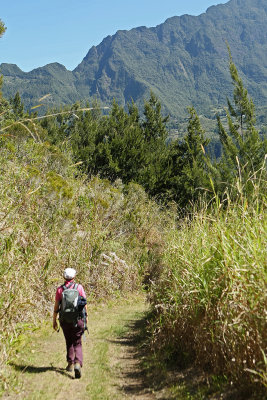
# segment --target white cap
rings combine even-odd
[[[64,271],[63,275],[66,280],[70,280],[74,278],[76,274],[76,270],[72,268],[66,268]]]

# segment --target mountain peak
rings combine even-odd
[[[18,76],[20,76],[25,73],[15,64],[4,63],[0,64],[0,70],[3,75]]]
[[[30,105],[31,99],[40,92],[54,92],[54,97],[59,103],[72,102],[78,99],[92,99],[97,97],[107,106],[114,98],[123,105],[132,99],[141,105],[152,89],[159,98],[165,111],[174,116],[186,115],[187,105],[193,105],[203,113],[207,113],[213,107],[219,107],[225,103],[225,98],[231,94],[232,88],[228,67],[227,41],[230,46],[233,58],[247,87],[257,105],[267,101],[267,0],[231,0],[227,3],[209,7],[206,12],[198,16],[183,15],[169,18],[163,23],[155,27],[149,28],[142,26],[128,30],[118,30],[114,36],[108,36],[97,46],[92,47],[78,66],[71,72],[59,63],[53,63],[24,74],[16,65],[1,64],[0,70],[5,77],[3,91],[7,97],[19,90],[26,105]]]

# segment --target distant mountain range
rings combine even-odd
[[[47,100],[51,106],[72,103],[79,100],[98,98],[103,105],[109,105],[114,97],[123,106],[132,99],[141,106],[152,90],[160,99],[164,110],[174,117],[185,116],[187,106],[194,105],[198,112],[212,115],[212,110],[226,105],[226,96],[232,94],[232,86],[228,68],[228,57],[226,40],[230,46],[232,55],[245,85],[256,104],[262,106],[267,105],[267,0],[231,0],[227,3],[210,7],[206,12],[198,16],[183,15],[170,18],[163,23],[153,28],[140,27],[126,31],[118,31],[115,35],[106,37],[98,46],[93,46],[83,60],[73,71],[69,71],[61,64],[53,63],[26,73],[19,69],[17,65],[4,63],[0,65],[0,71],[4,76],[3,92],[6,97],[13,96],[18,90],[27,108],[38,103],[38,99],[48,93],[52,95]]]

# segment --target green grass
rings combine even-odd
[[[108,353],[109,347],[107,342],[103,341],[95,345],[91,355],[94,366],[91,375],[90,379],[92,383],[88,384],[86,388],[86,391],[92,400],[109,399],[109,393],[107,392],[107,388],[109,379],[110,369],[108,362]]]

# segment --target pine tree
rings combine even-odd
[[[143,127],[146,140],[149,141],[154,139],[167,140],[168,132],[166,128],[166,124],[169,118],[169,116],[163,118],[161,111],[161,104],[157,97],[151,92],[149,101],[145,103],[144,108],[144,112],[145,120],[143,123]]]
[[[189,202],[193,202],[198,199],[200,194],[207,190],[209,186],[209,175],[207,166],[209,162],[205,149],[209,142],[204,136],[205,133],[202,127],[196,111],[193,107],[188,108],[189,118],[187,129],[187,133],[184,138],[182,143],[180,145],[180,156],[179,160],[180,168],[180,172],[178,180],[178,191],[176,200],[182,207],[186,206]]]
[[[89,175],[94,174],[98,174],[113,181],[119,178],[123,180],[123,182],[138,181],[140,168],[143,164],[143,157],[146,153],[143,150],[144,139],[142,130],[139,123],[139,115],[137,107],[133,104],[129,107],[129,113],[114,101],[112,107],[108,116],[101,116],[97,113],[87,111],[76,125],[75,134],[72,129],[72,142],[75,152],[77,160],[82,160],[86,171]]]
[[[140,182],[152,196],[162,197],[162,193],[166,193],[169,177],[171,171],[169,167],[169,150],[167,144],[168,131],[166,125],[169,117],[162,117],[161,104],[158,98],[151,92],[149,101],[144,104],[144,116],[145,118],[142,124],[142,128],[145,141],[146,160],[140,178]]]
[[[12,110],[14,117],[15,120],[18,120],[23,117],[24,113],[24,105],[21,100],[19,93],[20,92],[17,92],[14,97],[10,99],[10,104],[12,108]]]
[[[144,150],[145,142],[142,130],[139,121],[139,113],[137,108],[133,103],[128,106],[128,112],[124,110],[125,109],[114,102],[111,112],[108,119],[106,119],[105,140],[106,147],[110,150],[109,157],[109,175],[112,180],[119,178],[125,183],[132,181],[139,182],[140,178],[140,170],[145,163],[146,153]]]
[[[229,69],[234,87],[233,96],[234,104],[232,104],[228,98],[228,108],[226,111],[227,117],[228,133],[219,116],[217,117],[220,140],[223,148],[223,155],[222,160],[219,165],[221,176],[221,189],[222,193],[226,189],[239,187],[239,190],[249,193],[261,175],[264,163],[266,151],[266,141],[261,140],[259,133],[255,126],[256,122],[254,106],[253,101],[249,98],[247,90],[244,88],[242,80],[239,76],[236,66],[233,62],[231,54],[229,49]]]

